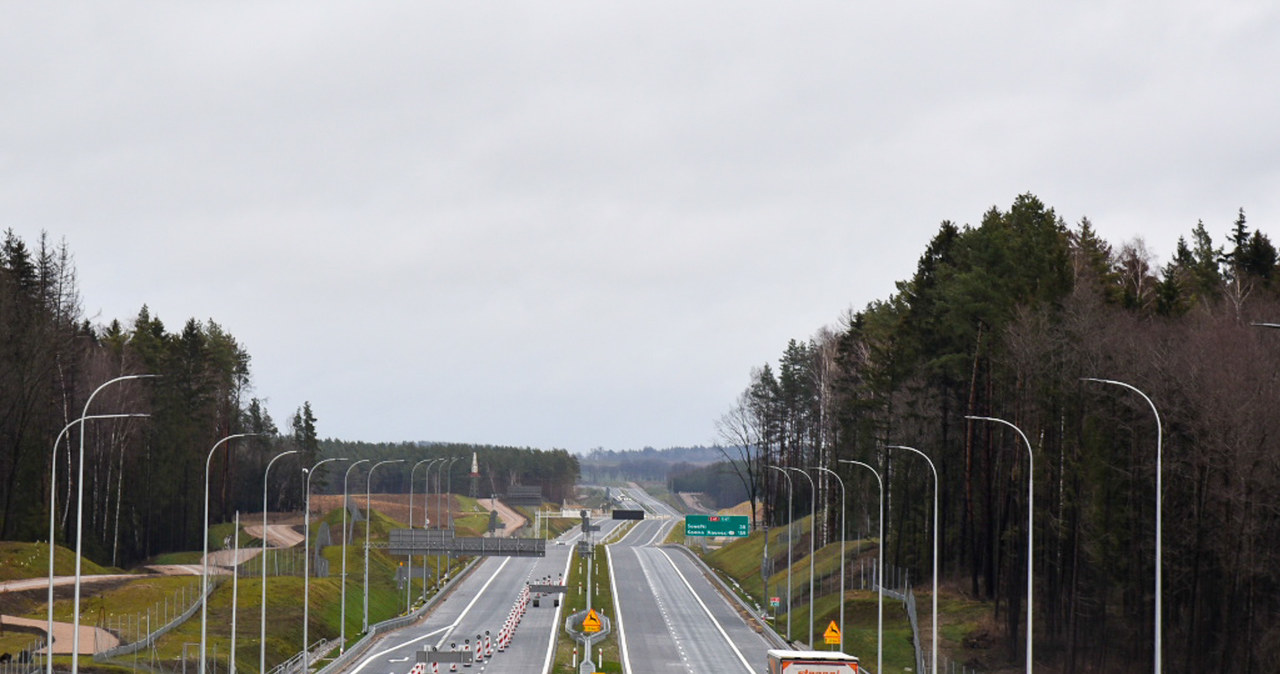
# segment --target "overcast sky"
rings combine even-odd
[[[730,407],[753,367],[777,359],[789,338],[806,339],[848,310],[891,295],[894,281],[907,278],[942,220],[976,224],[985,210],[1032,191],[1073,225],[1086,216],[1113,245],[1141,237],[1162,262],[1199,219],[1220,240],[1242,206],[1252,227],[1280,235],[1280,4],[1273,2],[856,2],[591,2],[299,2],[5,3],[0,28],[0,223],[32,243],[43,229],[74,252],[86,313],[95,323],[130,322],[144,303],[174,332],[190,317],[220,322],[251,353],[254,388],[282,428],[304,400],[312,402],[321,436],[370,441],[441,440],[583,450],[713,443],[715,419]]]

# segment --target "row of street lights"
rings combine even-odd
[[[1156,504],[1154,672],[1161,674],[1162,626],[1162,429],[1158,411],[1149,397],[1136,387],[1121,381],[1083,377],[1084,381],[1121,386],[1140,395],[1151,408],[1156,420],[1157,432],[1156,459]],[[1033,672],[1033,628],[1034,606],[1033,562],[1034,544],[1034,453],[1028,437],[1018,426],[1006,420],[994,417],[966,415],[964,419],[1002,424],[1017,431],[1028,452],[1027,560],[1026,584],[1027,604],[1025,666],[1027,673]],[[902,445],[889,445],[884,448],[911,451],[927,461],[933,475],[934,487],[933,523],[932,634],[930,672],[937,672],[938,625],[938,581],[939,481],[937,469],[930,457],[917,449]],[[875,475],[880,488],[879,508],[880,520],[879,558],[877,576],[879,589],[877,643],[877,672],[882,671],[883,639],[883,588],[884,512],[884,489],[882,477],[873,467],[860,461],[837,460],[841,462],[865,467]],[[839,526],[841,533],[840,647],[843,651],[844,618],[845,534],[844,518],[845,494],[843,481],[832,470],[822,467],[811,467],[835,475],[841,486],[841,517]],[[770,469],[779,471],[788,481],[788,527],[794,520],[791,514],[792,484],[787,471],[794,471],[808,478],[813,487],[813,479],[806,471],[793,467],[782,467],[770,465]],[[810,553],[809,643],[813,645],[813,581],[813,535],[811,530]],[[791,632],[791,540],[789,527],[787,595],[788,599],[788,636]]]
[[[160,377],[152,374],[136,374],[116,377],[98,386],[88,397],[81,416],[67,424],[54,441],[51,460],[49,524],[48,597],[48,634],[53,634],[53,586],[56,501],[54,497],[57,473],[57,449],[72,426],[81,425],[76,501],[77,505],[71,673],[78,674],[80,647],[80,604],[83,546],[83,491],[85,460],[85,422],[91,420],[137,418],[148,418],[149,414],[135,413],[89,414],[90,406],[99,392],[111,385],[124,381]],[[236,433],[217,440],[206,456],[202,544],[200,674],[206,672],[207,630],[209,497],[211,461],[216,450],[235,439],[264,435],[260,433]],[[309,469],[305,468],[305,492],[303,660],[304,670],[308,663],[310,505],[310,479],[323,463],[350,459],[334,457],[321,460]],[[287,450],[276,455],[268,462],[263,479],[262,589],[260,625],[260,671],[265,671],[266,574],[266,542],[269,472],[275,461],[300,450]],[[351,470],[369,459],[361,459],[351,464],[344,477],[343,522],[343,541],[341,643],[345,651],[345,629],[346,545],[347,483]],[[365,526],[364,607],[363,631],[368,631],[368,570],[369,526]],[[368,471],[366,486],[366,514],[371,512],[371,481],[374,470],[383,464],[402,463],[404,459],[379,461]],[[430,467],[439,461],[442,472],[461,456],[420,461],[418,465],[428,462],[426,488],[430,490]],[[234,648],[235,633],[233,604],[231,673],[235,672]],[[53,674],[52,654],[46,655],[46,673]],[[410,527],[412,527],[412,477],[410,473]],[[439,489],[441,478],[437,475],[437,498],[445,498]],[[423,566],[425,584],[426,561],[424,555]],[[448,487],[452,487],[450,473]]]

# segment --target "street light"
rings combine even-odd
[[[934,506],[933,529],[933,579],[932,602],[932,630],[931,663],[929,670],[932,674],[937,672],[938,628],[938,613],[937,609],[938,593],[938,524],[939,502],[939,481],[937,471],[931,459],[921,451],[910,447],[898,445],[889,445],[886,449],[901,449],[913,452],[924,458],[928,462],[934,477]]]
[[[840,572],[840,636],[839,649],[843,653],[844,619],[845,590],[845,489],[843,481],[836,472],[824,467],[813,467],[813,469],[829,473],[835,477],[840,486],[841,494],[840,529],[841,533]]]
[[[261,565],[261,587],[260,639],[260,667],[259,672],[266,672],[265,663],[265,628],[267,597],[266,586],[267,523],[268,497],[268,477],[271,466],[277,460],[288,455],[298,453],[300,450],[288,450],[273,457],[264,471],[263,486],[263,515]]]
[[[1034,502],[1034,455],[1031,444],[1023,431],[1016,425],[1003,419],[991,417],[966,415],[966,419],[994,422],[1002,424],[1016,431],[1022,439],[1028,451],[1028,480],[1027,545],[1027,620],[1026,643],[1026,671],[1031,673],[1033,666],[1032,650],[1033,646],[1033,548],[1034,526],[1033,522]]]
[[[451,467],[454,462],[462,458],[462,456],[457,456],[450,459],[446,465],[446,485],[444,498],[446,506],[446,511],[448,518],[448,528],[453,529],[452,512],[452,491],[451,482],[452,474]]]
[[[408,528],[412,537],[413,501],[413,476],[418,466],[427,463],[429,468],[431,463],[438,459],[423,459],[414,464],[411,470],[409,485],[409,505]],[[411,599],[412,571],[412,555],[411,552],[408,556],[408,564],[406,574],[406,613],[410,611]]]
[[[787,618],[787,641],[791,641],[792,637],[791,617],[792,609],[792,578],[791,574],[792,562],[792,547],[793,543],[792,532],[792,506],[793,486],[789,474],[783,469],[777,466],[767,465],[771,469],[776,470],[786,478],[788,486],[788,515],[787,550],[788,554],[787,571],[787,601],[788,605]]]
[[[864,467],[871,471],[876,478],[879,486],[879,558],[876,576],[878,588],[878,639],[876,672],[882,672],[883,630],[883,609],[884,587],[883,571],[884,555],[884,493],[883,482],[878,471],[868,464],[853,460],[837,460],[842,463],[847,463]]]
[[[808,643],[811,649],[815,648],[813,636],[814,628],[813,612],[816,598],[814,594],[814,541],[817,533],[816,516],[816,502],[817,498],[816,485],[810,475],[801,469],[789,466],[787,470],[793,470],[807,478],[811,485],[811,517],[809,587],[809,636]]]
[[[208,558],[209,488],[211,459],[217,448],[233,439],[251,436],[262,435],[259,433],[242,433],[227,436],[217,441],[210,450],[207,456],[205,470],[203,534],[201,618],[200,663],[199,670],[200,674],[205,674],[206,666],[207,620],[208,574]]]
[[[55,527],[56,499],[57,449],[65,435],[71,427],[86,420],[117,418],[145,418],[151,415],[142,413],[134,414],[121,413],[120,414],[92,415],[76,419],[67,424],[59,433],[55,440],[51,454],[51,477],[50,481],[49,526],[48,603],[48,620],[46,642],[46,669],[48,674],[52,674],[52,655],[51,646],[53,630],[53,605],[54,599],[53,584]]]
[[[446,473],[454,462],[462,457],[451,457],[442,462],[441,469],[437,476],[437,494],[438,514],[438,519],[441,529],[446,528],[443,522],[447,516],[449,528],[452,528],[451,502],[446,505],[445,482]],[[444,568],[444,575],[447,576],[449,572],[449,563],[444,555],[438,554],[436,558],[436,582],[439,583],[442,576],[441,567],[443,560]],[[448,489],[451,490],[451,471],[448,475]]]
[[[85,435],[82,431],[80,435],[80,448],[77,484],[76,548],[73,614],[72,674],[78,674],[78,665],[80,626],[80,592],[82,569],[83,498],[84,469],[85,459]],[[128,380],[157,377],[160,375],[146,374],[118,376],[98,386],[87,399],[80,419],[81,423],[87,418],[90,405],[97,394],[111,384]]]
[[[367,473],[366,510],[365,542],[364,551],[364,581],[363,602],[364,612],[362,633],[368,633],[368,603],[369,599],[368,578],[370,532],[372,521],[371,498],[371,479],[374,471],[381,465],[395,463],[403,463],[403,459],[381,461],[373,465]]]
[[[322,464],[332,461],[348,461],[344,456],[323,459],[312,466],[310,470],[304,469],[307,474],[305,485],[304,508],[304,608],[303,631],[303,673],[308,673],[309,655],[308,629],[309,625],[309,546],[310,530],[309,526],[310,518],[309,500],[310,492],[310,481],[315,472]]]
[[[441,457],[426,465],[426,484],[422,493],[422,524],[422,528],[427,529],[431,528],[431,481],[431,469],[438,461],[443,468],[445,457]],[[422,599],[426,599],[426,555],[425,552],[422,556]],[[435,555],[435,576],[438,580],[440,576],[440,555]]]
[[[1156,462],[1156,496],[1155,500],[1156,522],[1155,555],[1155,613],[1154,636],[1154,672],[1158,674],[1162,673],[1162,520],[1162,499],[1163,495],[1162,482],[1162,426],[1159,412],[1150,397],[1136,387],[1122,381],[1086,377],[1081,380],[1124,387],[1140,395],[1149,405],[1155,417],[1157,429]],[[1255,326],[1273,328],[1280,327],[1278,324],[1266,323],[1250,323]]]
[[[342,506],[343,514],[343,523],[342,534],[343,546],[342,555],[340,627],[340,654],[345,652],[345,614],[346,604],[345,599],[347,580],[347,549],[349,534],[347,527],[348,497],[348,481],[350,473],[357,465],[368,462],[370,459],[361,459],[351,464],[344,475],[344,497]]]

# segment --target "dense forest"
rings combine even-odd
[[[863,460],[888,475],[887,555],[921,579],[931,573],[933,476],[923,459],[889,445],[910,445],[930,456],[939,473],[941,574],[950,586],[993,603],[1011,663],[1022,657],[1027,564],[1035,572],[1035,658],[1066,671],[1150,671],[1153,657],[1157,422],[1146,400],[1122,387],[1081,380],[1090,377],[1124,381],[1151,397],[1162,423],[1164,664],[1167,671],[1264,672],[1280,668],[1280,474],[1276,444],[1280,436],[1280,332],[1258,324],[1280,321],[1276,247],[1239,212],[1219,244],[1202,221],[1177,241],[1172,258],[1158,267],[1141,240],[1114,247],[1100,238],[1086,218],[1071,226],[1033,195],[1021,195],[1007,211],[992,207],[975,226],[943,222],[910,277],[890,297],[844,316],[840,325],[787,345],[778,362],[754,369],[747,387],[718,423],[723,440],[744,453],[737,478],[763,502],[775,526],[786,513],[786,487],[766,464],[837,470],[849,491],[850,530],[873,531],[877,487],[869,472],[838,461]],[[1034,552],[1026,559],[1029,453],[1018,434],[998,423],[969,420],[967,415],[1007,419],[1027,434],[1034,458]],[[839,493],[835,482],[816,472],[825,540],[835,540]],[[811,489],[796,479],[796,512],[807,512]]]
[[[163,552],[200,549],[206,461],[210,470],[210,520],[229,521],[235,511],[262,512],[263,475],[272,458],[291,450],[271,468],[267,508],[273,511],[302,509],[303,470],[339,449],[352,458],[401,458],[411,464],[432,454],[467,452],[468,466],[457,461],[454,470],[469,472],[470,450],[478,451],[488,471],[485,492],[518,483],[542,486],[546,497],[560,501],[578,476],[577,461],[566,452],[428,445],[376,446],[317,439],[317,417],[306,401],[281,430],[252,392],[249,353],[234,337],[214,321],[188,320],[174,333],[144,305],[127,327],[118,320],[96,327],[83,316],[72,255],[66,242],[55,244],[44,235],[31,246],[8,230],[0,247],[0,540],[47,540],[52,494],[57,541],[74,546],[81,446],[83,450],[84,553],[94,561],[124,567]],[[408,491],[408,469],[377,473],[378,487],[393,492]],[[92,395],[89,416],[112,415],[86,421],[83,438],[78,421]],[[140,374],[154,376],[121,381],[93,391],[115,377]],[[233,434],[253,434],[226,442],[213,451],[219,441]],[[325,477],[318,472],[312,488],[324,489]],[[50,479],[56,456],[56,482]]]
[[[431,483],[433,491],[439,477],[445,476],[451,484],[454,493],[469,494],[471,487],[471,461],[474,453],[479,474],[476,480],[476,495],[481,498],[501,497],[515,486],[540,487],[544,500],[556,503],[571,500],[573,488],[579,477],[579,458],[565,450],[543,450],[485,445],[428,442],[372,443],[327,439],[320,442],[321,455],[328,457],[344,457],[354,461],[367,458],[372,463],[385,460],[404,459],[406,463],[397,469],[375,472],[368,488],[378,493],[409,493],[409,479],[413,477],[415,493],[424,493],[426,464],[415,472],[413,467],[423,461],[458,457],[444,468],[442,462],[432,469]],[[341,478],[320,482],[313,481],[313,492],[342,494]],[[344,469],[334,468],[329,474],[337,473]]]
[[[261,433],[225,444],[210,461],[212,520],[225,520],[234,510],[261,511],[261,475],[271,455],[289,449],[315,455],[314,417],[308,403],[298,409],[290,434],[282,436],[258,399],[250,398],[250,357],[242,345],[216,322],[189,319],[174,333],[144,305],[127,328],[117,320],[95,327],[83,316],[72,254],[65,242],[54,244],[44,235],[32,247],[8,230],[0,254],[0,540],[47,540],[51,491],[58,541],[74,545],[77,481],[83,445],[84,547],[89,558],[121,567],[164,551],[200,548],[205,463],[216,442],[233,433]],[[83,438],[77,421],[94,391],[113,378],[138,374],[154,375],[104,386],[93,398],[88,414],[111,417],[85,421]],[[273,491],[272,508],[290,506],[285,490]],[[51,463],[56,455],[56,482],[51,482]]]
[[[609,450],[598,448],[590,451],[581,461],[584,480],[594,483],[625,482],[629,481],[646,482],[665,482],[676,465],[704,465],[724,459],[720,448],[695,446],[665,448],[660,450],[650,447],[637,450]]]

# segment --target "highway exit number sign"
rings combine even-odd
[[[749,520],[748,516],[730,515],[685,515],[685,533],[689,536],[734,537],[745,537],[749,535]]]

